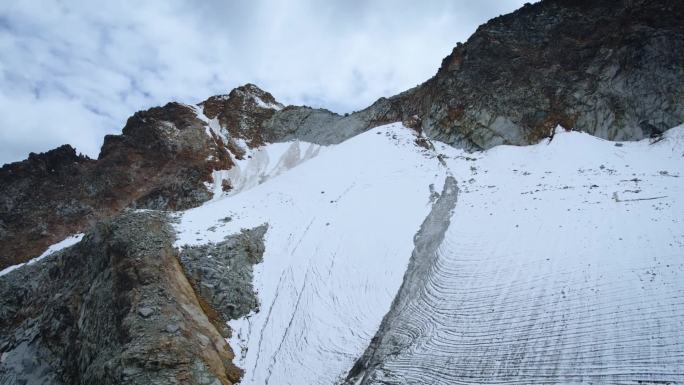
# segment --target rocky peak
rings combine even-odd
[[[105,158],[112,153],[114,148],[124,141],[125,145],[140,151],[157,151],[159,156],[168,156],[184,150],[189,151],[201,151],[204,145],[203,141],[204,137],[198,134],[203,132],[203,122],[197,118],[196,112],[192,107],[176,102],[171,102],[162,107],[154,107],[144,111],[139,111],[129,118],[122,131],[122,135],[106,135],[99,159]]]
[[[263,90],[253,84],[249,83],[234,89],[230,92],[229,97],[241,99],[244,104],[254,104],[259,108],[265,108],[279,110],[285,106],[278,102],[270,93]]]
[[[552,128],[559,124],[607,139],[624,140],[640,139],[681,123],[684,119],[684,35],[684,3],[642,0],[632,1],[545,0],[533,5],[527,5],[513,13],[495,18],[483,25],[463,44],[459,44],[443,61],[437,75],[420,87],[418,92],[423,98],[420,114],[424,131],[431,137],[468,148],[488,148],[500,144],[522,145],[536,142],[549,134]]]
[[[253,84],[247,84],[234,89],[227,95],[218,95],[210,97],[199,105],[207,119],[216,119],[222,129],[226,130],[230,137],[236,139],[244,139],[250,147],[256,147],[264,143],[262,128],[264,122],[272,117],[276,111],[281,110],[284,106],[275,99],[272,95]]]
[[[234,164],[224,145],[206,133],[205,122],[199,119],[194,108],[178,103],[170,103],[164,106],[138,112],[128,119],[121,135],[106,135],[98,160],[93,160],[77,154],[71,146],[65,145],[43,154],[31,154],[27,160],[6,165],[0,171],[0,264],[0,269],[40,255],[46,247],[74,233],[87,230],[98,221],[113,216],[126,207],[173,210],[194,207],[212,197],[205,184],[212,181],[211,174],[214,169],[229,169]]]
[[[0,269],[39,255],[47,246],[71,234],[87,229],[98,221],[110,217],[126,207],[168,210],[185,209],[199,205],[212,197],[206,183],[213,182],[212,171],[233,168],[235,158],[240,160],[246,151],[236,143],[242,139],[250,148],[263,144],[264,123],[283,107],[268,93],[249,83],[232,90],[229,94],[211,97],[197,107],[175,102],[135,113],[127,121],[120,135],[107,135],[97,160],[78,155],[73,147],[65,145],[42,154],[30,154],[27,160],[6,165],[0,169]]]
[[[68,144],[66,144],[43,153],[38,154],[34,153],[30,153],[28,157],[29,163],[35,166],[40,166],[43,168],[56,168],[75,163],[86,162],[91,159],[84,155],[80,154],[77,155],[75,148]]]
[[[24,178],[30,176],[44,176],[60,172],[92,162],[93,160],[81,154],[77,154],[75,149],[71,146],[66,144],[43,153],[30,153],[27,160],[4,165],[0,170],[0,183],[8,183],[13,180]]]
[[[220,113],[225,111],[225,109],[238,108],[246,111],[256,109],[267,109],[280,110],[285,106],[278,102],[270,93],[263,90],[253,84],[249,83],[233,89],[227,94],[215,95],[198,104],[202,109],[204,114],[210,119],[216,118]]]

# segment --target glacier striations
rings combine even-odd
[[[680,382],[684,371],[684,339],[679,331],[684,321],[683,293],[684,209],[677,198],[683,196],[684,127],[673,128],[660,141],[610,142],[585,134],[557,129],[554,138],[529,147],[501,146],[485,152],[467,153],[434,141],[426,148],[418,145],[416,133],[396,123],[374,129],[339,145],[326,147],[318,156],[245,192],[190,210],[179,217],[177,246],[215,242],[240,229],[268,223],[263,264],[255,266],[255,285],[261,309],[231,324],[236,334],[232,341],[246,375],[241,383],[310,384],[355,383],[369,384],[442,383],[595,383]]]

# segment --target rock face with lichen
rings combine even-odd
[[[491,20],[482,26],[463,44],[459,43],[443,61],[436,75],[421,85],[393,97],[380,99],[368,108],[348,116],[340,116],[324,110],[301,108],[286,108],[273,116],[266,129],[271,139],[300,138],[325,144],[336,143],[377,125],[398,121],[413,121],[428,137],[469,149],[487,149],[500,144],[527,145],[549,136],[553,128],[560,125],[611,140],[636,140],[655,135],[684,121],[684,23],[684,3],[646,0],[545,0]]]
[[[259,303],[252,285],[253,275],[253,265],[261,262],[264,251],[264,245],[263,241],[268,225],[264,225],[251,229],[244,229],[239,233],[228,237],[222,242],[196,246],[184,246],[180,253],[179,259],[189,280],[200,297],[205,299],[213,310],[225,321],[246,316],[252,311],[258,311]],[[230,335],[229,331],[225,330],[225,323],[219,323],[217,329],[224,330],[223,334]]]
[[[209,127],[203,116],[198,116],[198,108],[178,103],[170,103],[164,106],[138,112],[128,119],[121,135],[107,135],[97,161],[77,154],[72,147],[66,145],[43,154],[31,154],[27,160],[6,165],[0,168],[0,269],[39,255],[48,246],[74,233],[87,230],[99,220],[112,217],[126,207],[165,210],[179,210],[194,207],[210,199],[212,195],[206,186],[212,179],[212,170],[231,168],[235,159],[240,157],[241,150]]]
[[[164,106],[137,113],[129,119],[121,135],[106,136],[97,161],[76,155],[75,150],[67,145],[43,154],[31,154],[27,160],[6,165],[0,169],[0,217],[2,228],[0,235],[0,268],[24,261],[41,253],[48,246],[74,233],[87,230],[99,220],[110,217],[127,207],[159,209],[181,209],[197,206],[211,197],[203,183],[210,180],[212,168],[229,167],[230,159],[223,148],[215,143],[204,132],[203,122],[197,119],[192,108],[176,103],[170,103]]]
[[[636,140],[655,135],[684,121],[684,23],[684,3],[646,0],[545,0],[533,5],[527,5],[513,13],[495,18],[483,25],[463,44],[459,43],[443,61],[436,75],[421,85],[391,98],[382,98],[366,109],[344,117],[322,110],[291,108],[274,115],[268,129],[277,138],[299,137],[325,143],[336,143],[374,126],[395,121],[411,121],[429,137],[466,149],[487,149],[500,144],[527,145],[549,136],[553,128],[559,125],[611,140]]]

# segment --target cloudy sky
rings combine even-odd
[[[480,23],[520,7],[525,1],[511,0],[468,1],[464,0],[342,0],[330,1],[308,0],[280,1],[230,0],[194,1],[155,0],[149,1],[28,0],[0,2],[0,164],[23,159],[30,152],[41,152],[68,142],[85,154],[96,158],[105,133],[119,133],[127,118],[136,111],[175,100],[195,104],[211,95],[224,93],[241,84],[251,82],[270,92],[281,102],[327,108],[337,112],[348,112],[363,108],[379,97],[392,95],[421,83],[435,73],[442,59],[457,42],[466,40]]]

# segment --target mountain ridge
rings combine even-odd
[[[543,218],[549,225],[570,226],[565,218],[583,219],[573,212],[584,210],[595,214],[586,221],[600,230],[581,234],[599,246],[599,234],[650,238],[633,226],[600,228],[599,211],[608,208],[631,220],[635,211],[649,216],[654,241],[669,242],[657,267],[633,252],[629,261],[641,284],[561,258],[560,265],[587,299],[596,292],[572,274],[582,267],[592,279],[625,288],[621,301],[640,289],[656,303],[677,300],[668,289],[677,288],[675,251],[681,247],[673,208],[680,175],[681,127],[662,133],[684,121],[684,3],[658,0],[545,0],[489,21],[445,57],[436,75],[422,84],[346,116],[306,106],[283,106],[273,95],[249,83],[194,105],[172,102],[132,114],[119,135],[106,135],[97,160],[81,155],[68,145],[0,167],[0,292],[7,293],[0,302],[0,384],[34,381],[49,383],[150,383],[234,384],[241,380],[299,382],[292,370],[315,383],[341,383],[345,378],[378,384],[387,372],[419,379],[422,373],[404,364],[432,355],[404,337],[403,324],[415,329],[436,328],[468,346],[472,341],[440,315],[438,324],[422,317],[420,305],[453,306],[399,287],[404,272],[406,287],[417,287],[405,264],[412,252],[435,265],[424,284],[468,294],[447,278],[461,267],[479,275],[478,266],[460,261],[460,252],[483,262],[488,274],[516,286],[468,243],[479,235],[465,231],[476,228],[484,234],[505,224],[513,226],[511,212],[520,204],[519,218],[539,218],[530,211],[540,208],[556,212],[558,218]],[[417,231],[437,204],[457,205],[455,214],[441,212],[447,235],[431,243]],[[486,364],[482,370],[505,379],[515,378],[515,368],[502,370],[487,357],[453,349]],[[565,287],[561,299],[533,285],[527,288],[560,314],[564,314]],[[668,326],[648,326],[672,340],[671,367],[681,368],[676,355],[681,342]],[[644,318],[649,322],[680,319],[680,311],[657,308]],[[79,233],[83,241],[53,254],[60,241]],[[670,379],[647,366],[638,381]],[[492,253],[523,274],[515,260],[496,248]],[[578,206],[558,215],[562,201],[579,198]],[[582,134],[557,131],[559,126],[617,142],[613,145]],[[466,364],[457,375],[485,380]],[[567,181],[542,168],[551,159]],[[547,266],[538,250],[531,250],[530,263]],[[442,336],[427,334],[420,341],[440,345]],[[585,378],[562,366],[564,380]],[[391,310],[392,297],[408,305],[401,311]],[[97,350],[98,337],[110,342],[112,350]],[[623,323],[636,329],[633,307]],[[589,340],[596,333],[571,320]],[[463,294],[473,307],[480,312],[480,299]],[[447,382],[426,362],[425,373]],[[534,162],[531,172],[513,155]],[[491,218],[500,211],[509,216],[499,223]],[[40,255],[46,258],[8,271]],[[657,352],[657,340],[641,341]],[[509,291],[492,295],[505,303]],[[658,363],[647,351],[642,362]],[[389,314],[386,328],[379,328],[383,315]],[[587,261],[596,264],[598,255],[586,254]],[[499,157],[510,152],[513,166]],[[642,201],[656,201],[650,206],[631,206]],[[460,198],[442,202],[457,190]],[[669,165],[664,168],[639,154]],[[619,163],[626,155],[633,164]],[[555,198],[559,205],[543,206]],[[527,356],[540,360],[536,350]],[[308,368],[308,360],[322,365]]]

